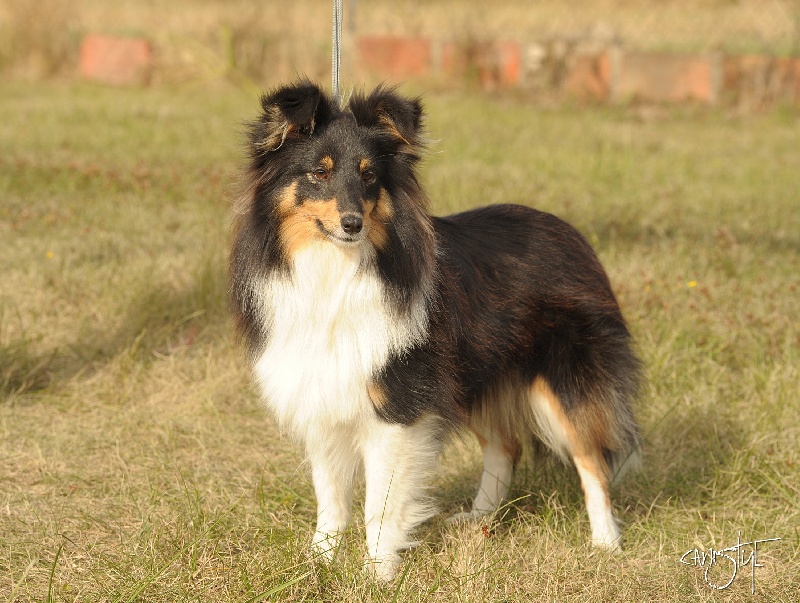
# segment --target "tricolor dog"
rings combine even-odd
[[[572,227],[553,215],[518,205],[488,206],[445,217],[432,217],[416,171],[423,151],[421,103],[382,86],[367,95],[354,94],[343,109],[313,83],[302,81],[262,96],[262,114],[249,126],[247,188],[238,213],[230,264],[232,302],[238,326],[246,340],[256,381],[284,432],[304,443],[318,503],[314,551],[331,560],[350,517],[354,478],[362,470],[366,484],[365,517],[368,562],[380,579],[392,579],[401,561],[400,552],[412,544],[414,528],[434,513],[426,492],[447,436],[462,427],[473,431],[483,451],[484,475],[467,518],[491,514],[506,497],[522,445],[533,437],[577,469],[585,497],[594,545],[617,548],[621,537],[611,509],[609,486],[614,475],[637,456],[641,438],[632,412],[640,371],[631,338],[605,272],[588,242]]]

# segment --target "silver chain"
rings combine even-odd
[[[341,104],[340,81],[341,50],[342,36],[342,26],[343,0],[334,0],[333,13],[332,52],[332,90],[335,103],[340,106]]]

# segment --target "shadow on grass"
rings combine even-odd
[[[745,421],[749,418],[729,414],[726,408],[720,408],[711,403],[672,411],[651,430],[647,437],[649,448],[646,452],[643,475],[635,480],[635,484],[643,486],[642,494],[688,500],[700,504],[714,497],[708,487],[711,482],[719,477],[720,472],[727,470],[735,460],[738,453],[746,448],[747,442]]]
[[[85,324],[76,334],[74,341],[63,347],[41,350],[40,340],[0,340],[0,395],[9,396],[39,392],[56,387],[84,374],[91,374],[122,354],[127,354],[136,361],[144,363],[160,355],[164,356],[189,347],[201,340],[221,336],[229,327],[227,312],[226,275],[220,259],[205,259],[198,265],[186,284],[146,282],[130,294],[128,303],[120,309],[122,317],[116,330],[110,332],[96,325]]]
[[[49,386],[53,379],[53,366],[56,360],[56,352],[52,351],[46,355],[37,355],[31,351],[32,342],[25,340],[0,344],[0,394],[22,393],[41,390]]]

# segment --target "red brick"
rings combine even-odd
[[[80,52],[80,65],[81,75],[87,79],[117,85],[125,85],[145,83],[149,77],[152,66],[152,49],[148,40],[141,38],[130,38],[94,35],[88,35],[82,42]]]
[[[500,84],[506,86],[515,86],[519,85],[521,77],[521,70],[522,56],[520,44],[516,42],[499,42],[496,46],[496,50],[498,54],[499,64]]]
[[[609,99],[611,91],[611,59],[608,51],[597,54],[576,54],[570,63],[565,77],[562,83],[562,92],[582,100],[590,100],[603,101]]]
[[[477,68],[480,81],[483,87],[488,89],[519,86],[521,79],[522,50],[519,43],[511,41],[501,41],[497,42],[475,45],[474,60]]]
[[[684,101],[691,100],[714,104],[717,99],[717,91],[714,82],[714,66],[711,58],[698,56],[686,56],[655,53],[627,52],[622,55],[619,73],[615,74],[615,94],[618,99],[636,99],[661,102],[666,101]]]
[[[431,43],[429,39],[415,38],[406,38],[387,36],[370,36],[357,39],[357,47],[360,66],[367,70],[389,78],[402,78],[426,75],[431,71]]]

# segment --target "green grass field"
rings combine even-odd
[[[644,469],[615,488],[615,509],[624,526],[625,552],[613,557],[588,548],[588,524],[576,472],[546,459],[524,459],[508,506],[495,524],[446,525],[443,519],[471,499],[480,471],[476,447],[467,437],[449,447],[433,492],[443,512],[420,530],[421,545],[407,555],[404,575],[388,587],[377,586],[361,570],[363,528],[356,521],[339,562],[328,568],[315,567],[307,549],[315,517],[310,475],[296,447],[281,436],[260,404],[227,316],[225,266],[232,204],[242,155],[240,123],[256,114],[257,98],[222,82],[132,91],[83,85],[4,83],[0,95],[0,573],[0,601],[211,601],[243,603],[261,601],[797,601],[800,570],[800,166],[799,115],[784,110],[744,118],[700,109],[546,108],[520,100],[441,92],[426,95],[433,149],[422,171],[436,214],[502,201],[526,203],[557,214],[576,225],[596,247],[611,277],[645,363],[648,382],[637,410],[646,440]],[[703,568],[679,563],[684,552],[731,547],[741,540],[781,538],[760,546],[752,595],[752,566],[741,566],[730,588],[715,591],[704,581]],[[711,583],[725,584],[732,572],[724,558],[709,574]]]

